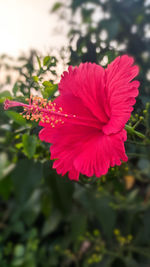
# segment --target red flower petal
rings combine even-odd
[[[118,134],[107,136],[97,129],[80,126],[76,127],[75,125],[70,129],[69,123],[68,125],[53,129],[49,128],[44,128],[40,133],[40,139],[49,142],[53,144],[50,149],[51,153],[51,159],[55,159],[53,166],[57,170],[58,174],[65,175],[68,171],[70,179],[77,180],[79,176],[79,172],[88,176],[94,175],[98,177],[102,175],[107,173],[109,167],[112,166],[121,164],[121,160],[127,161],[127,157],[125,153],[124,144],[125,139],[126,141],[126,131],[124,130]]]
[[[65,72],[62,77],[59,87],[60,95],[66,97],[66,95],[70,95],[71,93],[73,97],[75,97],[79,98],[83,105],[88,109],[89,109],[90,113],[96,117],[100,122],[105,123],[108,121],[108,118],[104,108],[106,99],[105,84],[105,74],[104,69],[100,66],[93,63],[86,63],[82,64],[82,63],[78,66],[80,67],[74,67],[76,68],[69,67],[69,72]],[[72,103],[68,103],[68,105],[71,104]]]
[[[119,131],[124,128],[125,124],[129,119],[132,111],[133,111],[133,106],[136,102],[135,98],[139,94],[138,88],[140,84],[136,81],[131,82],[136,75],[138,74],[139,70],[138,66],[133,66],[134,59],[126,55],[122,56],[123,57],[118,57],[110,64],[106,70],[106,89],[107,93],[106,110],[107,114],[110,118],[108,124],[103,127],[103,132],[108,135],[108,134],[115,133]]]
[[[119,133],[114,135],[109,135],[109,136],[102,134],[96,133],[90,138],[89,142],[85,144],[84,142],[83,147],[83,149],[75,160],[74,163],[75,168],[81,172],[83,174],[90,177],[91,176],[95,175],[96,177],[100,177],[101,175],[105,175],[108,171],[109,167],[112,167],[116,165],[121,165],[121,160],[125,161],[129,160],[128,159],[125,153],[124,143],[125,139],[125,130],[123,130]]]

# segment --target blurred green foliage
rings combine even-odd
[[[76,65],[83,61],[95,62],[99,64],[103,64],[105,66],[110,62],[118,55],[126,53],[133,56],[140,67],[141,92],[150,100],[150,73],[150,54],[150,4],[149,0],[72,0],[64,2],[64,5],[57,3],[57,11],[60,16],[70,24],[70,28],[68,36],[70,43],[69,49],[71,54],[70,57],[70,64]],[[68,9],[70,13],[65,13]]]
[[[58,176],[52,168],[52,163],[49,159],[49,144],[42,142],[37,138],[40,128],[36,122],[28,121],[18,113],[22,111],[20,107],[9,111],[3,111],[3,103],[6,98],[22,101],[32,93],[37,94],[41,92],[44,98],[54,99],[57,86],[54,82],[58,63],[56,58],[48,55],[42,59],[33,50],[28,57],[20,57],[16,63],[10,59],[11,63],[7,63],[8,57],[4,56],[0,57],[0,66],[6,71],[6,80],[0,82],[1,91],[0,96],[0,179],[0,267],[7,267],[68,267],[90,266],[97,267],[148,267],[150,263],[150,152],[150,122],[149,83],[146,74],[150,67],[148,39],[144,35],[144,29],[148,22],[149,7],[144,6],[145,1],[135,0],[120,0],[98,1],[72,0],[70,7],[73,11],[71,29],[69,35],[71,56],[69,61],[73,64],[88,60],[100,63],[106,55],[109,63],[117,55],[125,52],[134,55],[141,68],[142,94],[143,106],[139,105],[131,117],[129,124],[147,136],[142,140],[131,133],[126,144],[126,149],[129,159],[128,163],[124,163],[119,167],[111,168],[106,176],[102,176],[100,179],[81,176],[79,183],[72,182],[66,177]],[[100,6],[106,15],[95,23],[93,15]],[[74,15],[78,9],[81,14],[81,23],[73,22]],[[53,12],[64,9],[63,5],[57,1],[53,8]],[[100,33],[106,29],[108,37],[103,41]],[[118,44],[116,48],[111,47],[111,40],[116,40]],[[118,47],[122,42],[127,46],[120,52]],[[131,29],[133,25],[137,25],[137,31],[132,34]],[[11,91],[7,89],[13,81],[15,83]],[[77,35],[76,50],[72,45]],[[12,77],[14,72],[17,73],[15,82]],[[86,32],[81,31],[85,24]]]

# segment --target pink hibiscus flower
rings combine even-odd
[[[53,103],[42,100],[34,99],[32,104],[30,99],[30,105],[22,104],[27,112],[27,116],[31,117],[31,119],[40,119],[40,125],[44,127],[39,134],[39,138],[43,141],[53,144],[50,148],[51,155],[51,159],[54,160],[53,168],[56,168],[57,173],[63,175],[67,173],[71,180],[78,180],[80,173],[89,177],[94,175],[98,177],[107,173],[109,168],[121,164],[121,161],[127,161],[128,159],[125,152],[124,143],[126,141],[127,135],[124,128],[126,123],[129,119],[135,103],[135,98],[138,94],[139,81],[132,81],[139,71],[138,66],[133,65],[134,61],[132,57],[126,55],[118,57],[105,69],[96,64],[88,63],[83,63],[74,68],[70,66],[67,72],[63,73],[58,89],[60,94]],[[10,101],[5,103],[5,109],[11,106]]]
[[[75,118],[69,118],[64,120],[65,124],[52,128],[49,124],[43,123],[39,124],[45,128],[40,131],[39,136],[41,140],[52,143],[51,150],[51,159],[55,159],[53,166],[57,171],[57,173],[63,175],[68,172],[69,178],[74,180],[78,180],[80,172],[89,177],[94,175],[98,177],[107,173],[110,166],[121,165],[121,161],[127,161],[127,157],[125,153],[124,142],[127,137],[125,129],[125,124],[129,119],[135,103],[135,98],[138,94],[139,81],[132,81],[134,77],[138,74],[139,70],[138,66],[133,66],[134,59],[125,55],[115,59],[105,70],[100,66],[95,64],[87,63],[82,64],[78,67],[69,67],[68,72],[64,72],[59,85],[59,90],[60,96],[57,97],[55,101],[56,106],[62,107],[63,112],[69,115],[74,113]]]

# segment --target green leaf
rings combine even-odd
[[[21,115],[14,111],[5,111],[5,113],[7,116],[18,124],[22,126],[25,125],[26,125],[26,119],[21,116]]]
[[[14,163],[9,163],[8,158],[6,153],[2,152],[1,154],[0,152],[0,179],[2,179],[7,176],[8,176],[9,173],[14,169],[15,165]]]
[[[39,215],[39,214],[41,211],[41,205],[40,201],[41,193],[41,189],[36,187],[32,193],[29,199],[25,202],[21,213],[24,219],[25,224],[29,226],[33,224]]]
[[[110,238],[110,236],[112,236],[115,223],[116,219],[116,213],[110,205],[110,199],[106,197],[101,197],[97,203],[97,204],[95,203],[96,206],[94,208],[96,212],[97,217],[100,222],[104,232],[107,237]]]
[[[14,256],[17,257],[22,257],[24,255],[25,251],[25,249],[23,245],[21,244],[19,244],[15,246],[14,251]]]
[[[33,80],[33,81],[37,83],[39,80],[38,76],[32,76]]]
[[[20,258],[14,258],[12,261],[12,267],[16,267],[23,266],[24,260],[24,258],[22,257]]]
[[[85,214],[79,213],[77,214],[73,214],[71,217],[71,236],[73,240],[76,240],[77,238],[78,237],[85,234],[87,225],[87,216],[83,215]]]
[[[7,159],[7,154],[3,152],[1,153],[0,154],[0,179],[3,178],[3,171],[5,168],[7,164],[8,158]]]
[[[125,260],[126,266],[131,267],[137,267],[138,265],[137,261],[134,261],[136,260],[132,258],[131,255],[126,257],[125,256]]]
[[[44,98],[48,98],[52,96],[57,90],[58,86],[57,84],[53,84],[49,81],[44,81],[43,84],[44,88],[45,87],[43,91],[42,90],[42,94]]]
[[[48,191],[44,192],[41,198],[41,209],[43,213],[45,216],[46,217],[48,217],[50,215],[52,208],[51,194],[50,190],[46,190]]]
[[[37,56],[36,56],[39,67],[40,70],[41,68],[41,62],[39,57]]]
[[[11,228],[13,233],[21,234],[22,235],[24,233],[25,229],[24,230],[25,226],[24,228],[24,222],[22,221],[18,221],[16,219],[14,223],[13,221]]]
[[[65,212],[71,209],[72,203],[72,196],[74,191],[74,187],[72,181],[71,183],[67,177],[67,179],[63,177],[59,177],[58,175],[51,177],[49,182],[52,190],[53,200],[56,206],[63,212]]]
[[[7,90],[0,93],[0,98],[3,98],[12,97],[11,93]]]
[[[51,191],[52,195],[53,202],[57,209],[58,208],[61,212],[65,212],[64,213],[71,209],[72,203],[72,197],[74,190],[74,185],[72,181],[71,181],[67,178],[60,176],[57,175],[55,171],[51,170],[49,162],[46,162],[44,166],[44,178],[46,179],[46,183],[47,183]]]
[[[54,85],[49,81],[45,81],[42,83],[44,87],[50,87]]]
[[[102,230],[106,237],[109,238],[112,236],[116,220],[116,211],[110,206],[111,201],[110,197],[103,196],[99,196],[95,197],[92,193],[93,192],[86,192],[85,196],[83,193],[81,199],[83,204],[88,211],[89,212],[92,214],[90,215],[97,219],[100,223],[102,228]]]
[[[15,191],[16,196],[21,203],[27,200],[30,196],[33,191],[39,184],[41,180],[42,176],[42,166],[39,162],[37,163],[31,160],[24,159],[19,161],[17,166],[13,172],[12,171],[11,177],[14,185]]]
[[[46,56],[43,60],[43,65],[45,66],[49,66],[49,65],[51,62],[51,57],[50,56]]]
[[[55,12],[60,9],[63,5],[64,4],[60,2],[56,2],[53,6],[51,10],[51,12]]]
[[[33,136],[26,134],[25,133],[22,137],[24,151],[25,155],[29,158],[32,158],[34,156],[36,149],[37,139],[35,135],[31,135]]]
[[[55,231],[55,230],[58,226],[62,218],[61,214],[59,212],[55,211],[56,212],[53,212],[51,216],[47,219],[42,230],[42,236],[45,236]]]
[[[5,200],[9,200],[7,199],[9,198],[13,188],[13,184],[12,181],[9,176],[8,177],[4,178],[6,179],[0,180],[0,193],[1,197]]]

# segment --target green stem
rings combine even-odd
[[[139,154],[141,153],[137,154],[139,153],[128,153],[129,158],[130,156],[133,157],[138,157],[147,158],[148,156],[144,154]]]
[[[146,139],[146,136],[143,134],[137,131],[132,127],[128,125],[125,125],[125,128],[129,134],[133,134],[137,136],[142,139]]]
[[[143,119],[143,116],[142,119],[140,119],[134,124],[133,129],[134,129],[140,124]]]

